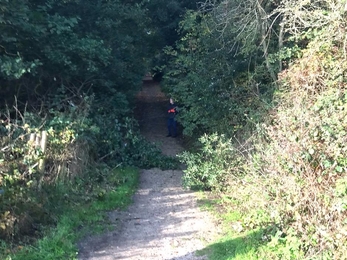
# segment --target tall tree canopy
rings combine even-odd
[[[275,227],[275,233],[269,232],[272,248],[279,247],[278,251],[263,256],[257,251],[259,258],[284,259],[346,259],[346,238],[345,234],[347,173],[346,122],[347,94],[346,90],[347,52],[346,22],[347,6],[345,0],[287,0],[283,1],[269,0],[231,0],[213,1],[202,1],[200,11],[187,13],[180,25],[180,38],[175,47],[166,49],[169,61],[164,79],[165,89],[181,103],[182,107],[179,118],[187,134],[199,138],[201,150],[197,153],[187,153],[182,156],[188,165],[184,181],[191,187],[230,189],[230,195],[238,206],[243,205],[243,213],[249,216],[252,224],[259,221],[259,207],[268,218],[257,224],[257,228]],[[244,227],[249,226],[246,218]],[[294,242],[298,247],[292,248]]]
[[[62,84],[83,86],[85,91],[89,89],[92,83],[94,89],[109,87],[127,92],[139,85],[140,80],[146,69],[147,60],[150,55],[148,41],[149,19],[140,4],[118,1],[37,1],[19,0],[17,1],[1,1],[1,57],[1,86],[2,98],[17,95],[26,99],[34,96],[53,91]]]

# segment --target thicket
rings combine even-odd
[[[262,230],[258,243],[267,246],[267,250],[257,250],[257,257],[263,259],[346,259],[346,203],[347,199],[346,164],[346,70],[347,66],[346,51],[346,7],[344,1],[319,0],[315,1],[250,1],[205,1],[198,12],[188,12],[180,26],[181,38],[175,47],[166,50],[170,62],[166,69],[165,88],[182,106],[179,119],[185,129],[185,133],[199,140],[195,152],[187,152],[181,155],[182,161],[187,164],[184,180],[187,187],[218,191],[228,198],[228,210],[237,210],[240,214],[237,232]]]
[[[148,13],[149,9],[142,1],[82,1],[78,0],[64,1],[43,0],[39,1],[20,0],[0,2],[0,102],[0,237],[3,241],[15,244],[31,241],[35,237],[41,236],[47,225],[56,225],[58,216],[66,203],[74,203],[74,196],[81,193],[78,189],[88,192],[87,201],[100,198],[105,193],[100,186],[113,169],[130,165],[143,168],[155,167],[168,168],[176,167],[176,160],[162,156],[158,148],[148,143],[139,133],[137,122],[133,117],[132,108],[135,102],[134,95],[140,88],[143,75],[149,70],[153,52],[161,45],[153,40],[159,33]],[[45,152],[29,140],[32,134],[40,135],[42,131],[47,131],[48,142]],[[45,159],[45,168],[41,171],[38,164]],[[123,177],[118,181],[114,180],[115,187],[122,182]]]

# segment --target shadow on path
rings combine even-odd
[[[174,156],[183,151],[181,143],[182,139],[180,134],[177,138],[166,137],[168,131],[167,128],[167,114],[166,112],[169,100],[161,90],[159,84],[153,81],[145,81],[143,85],[142,90],[138,93],[137,98],[137,105],[135,110],[135,114],[140,126],[140,130],[143,136],[152,143],[156,143],[157,145],[165,155]],[[178,133],[182,132],[180,128],[178,128]]]
[[[179,170],[162,170],[156,168],[141,171],[138,190],[133,197],[133,202],[126,211],[113,211],[109,213],[109,219],[115,229],[102,235],[89,237],[80,243],[79,259],[108,260],[120,259],[137,260],[171,260],[175,259],[186,260],[205,260],[207,256],[196,256],[195,252],[206,247],[206,242],[212,241],[216,233],[215,223],[208,213],[200,211],[196,195],[192,192],[183,189],[181,181],[183,172]],[[166,125],[166,108],[168,100],[161,91],[159,85],[153,82],[146,82],[138,96],[137,110],[136,114],[140,124],[141,132],[149,141],[157,144],[164,154],[174,156],[183,150],[180,144],[181,139],[166,137],[167,132]]]

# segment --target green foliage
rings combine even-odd
[[[127,136],[129,143],[125,148],[126,155],[123,159],[126,164],[135,165],[138,167],[149,169],[150,168],[157,167],[163,169],[178,169],[179,162],[176,158],[163,155],[161,151],[158,147],[153,144],[148,142],[145,138],[141,136],[139,132],[135,133],[137,134]]]
[[[156,50],[161,50],[165,46],[172,46],[178,38],[177,29],[182,16],[188,10],[194,10],[198,7],[196,1],[182,0],[154,0],[152,1],[146,1],[143,3],[145,8],[148,10],[148,15],[151,20],[153,33],[156,37],[155,36],[156,42],[154,43],[157,47]]]
[[[51,208],[50,201],[56,201],[55,195],[43,190],[44,185],[53,185],[61,182],[68,185],[72,178],[84,176],[86,171],[96,163],[106,162],[110,167],[126,166],[130,165],[145,168],[155,167],[166,168],[177,168],[178,160],[162,155],[159,149],[145,140],[140,134],[135,120],[129,117],[128,105],[124,95],[119,95],[115,98],[103,98],[93,95],[77,99],[72,97],[68,100],[64,88],[60,90],[63,96],[57,95],[51,98],[51,108],[45,117],[45,121],[38,115],[27,112],[17,115],[17,119],[13,119],[9,116],[0,129],[2,133],[0,163],[0,189],[3,193],[0,197],[0,211],[4,213],[0,217],[0,237],[7,240],[16,240],[23,236],[30,234],[33,226],[37,226],[51,224],[55,220],[50,216]],[[32,133],[38,134],[42,130],[46,130],[48,134],[48,143],[45,153],[28,141]],[[38,172],[38,166],[41,159],[46,161],[44,172]],[[103,175],[96,172],[90,178],[104,179]],[[88,199],[97,199],[104,198],[104,191],[101,190],[98,197]],[[56,212],[53,216],[64,209],[55,205]],[[49,200],[42,199],[46,196]]]
[[[223,190],[227,185],[231,177],[240,176],[244,173],[241,167],[242,163],[242,160],[238,160],[235,155],[237,152],[233,147],[231,141],[227,139],[222,135],[212,134],[214,135],[205,135],[199,138],[201,146],[200,151],[196,153],[184,152],[179,156],[183,163],[187,164],[187,168],[184,172],[183,182],[185,187],[194,189],[211,190]]]
[[[27,138],[32,129],[27,125],[18,120],[17,123],[13,124],[9,122],[2,124],[1,131],[2,136],[1,143],[0,166],[0,188],[3,192],[0,196],[0,212],[2,212],[0,220],[0,235],[2,238],[7,237],[14,237],[19,233],[20,226],[27,220],[27,208],[33,203],[30,200],[30,192],[33,188],[38,175],[37,170],[37,162],[42,156],[41,150],[32,146],[32,143],[27,142]]]
[[[20,78],[25,72],[30,71],[30,68],[35,66],[39,62],[34,62],[27,59],[23,59],[17,48],[21,45],[20,41],[22,36],[27,35],[31,29],[28,23],[30,12],[28,1],[24,0],[19,0],[17,1],[3,1],[1,4],[1,10],[2,14],[0,27],[2,32],[1,36],[0,55],[1,66],[0,69],[0,74],[3,78],[12,79]]]
[[[233,137],[233,142],[223,140],[227,147],[222,154],[218,151],[221,146],[206,143],[196,153],[186,153],[181,156],[188,167],[185,173],[185,182],[188,187],[206,189],[224,188],[237,204],[237,210],[243,213],[242,227],[247,233],[264,228],[265,241],[260,241],[256,254],[247,255],[247,259],[344,259],[346,248],[345,232],[346,228],[346,132],[346,80],[343,75],[346,70],[345,31],[341,29],[346,25],[344,2],[326,1],[307,2],[306,1],[285,1],[278,7],[274,1],[263,1],[260,9],[251,1],[245,1],[237,7],[238,1],[227,1],[211,4],[204,14],[188,13],[181,24],[181,38],[176,47],[167,49],[167,54],[171,57],[166,76],[166,92],[171,94],[183,105],[179,120],[186,128],[186,134],[199,136],[203,133],[221,133],[228,137]],[[281,68],[285,69],[278,75],[279,81],[271,85],[274,78],[271,72]],[[233,249],[218,259],[238,258]],[[252,12],[259,15],[263,21],[256,19],[252,22]],[[271,36],[273,32],[279,32],[278,38]],[[223,250],[236,244],[232,241]],[[263,14],[272,13],[268,17]]]
[[[160,149],[147,141],[140,133],[138,123],[132,118],[128,108],[129,106],[124,96],[125,95],[118,95],[111,98],[101,95],[101,97],[97,99],[93,107],[94,113],[91,114],[91,119],[95,124],[97,126],[98,132],[95,136],[96,150],[99,160],[105,160],[110,164],[115,166],[119,164],[136,166],[142,168],[149,168],[153,167],[166,168],[177,168],[178,162],[176,159],[162,155]],[[86,136],[92,137],[90,131],[88,131]]]
[[[311,250],[323,242],[329,248],[336,246],[343,250],[344,241],[339,234],[344,224],[341,225],[345,209],[344,203],[345,195],[340,198],[334,194],[332,187],[336,186],[338,190],[343,189],[343,179],[345,175],[345,157],[344,110],[346,99],[339,89],[330,88],[315,95],[315,99],[309,98],[299,90],[294,92],[297,98],[294,104],[288,105],[282,104],[286,110],[280,109],[277,115],[275,129],[271,127],[269,133],[274,151],[271,167],[275,168],[284,175],[294,175],[298,183],[285,191],[286,196],[282,197],[283,203],[291,206],[286,208],[284,218],[290,218],[295,216],[296,222],[292,225],[307,249]],[[316,199],[314,203],[310,200],[314,195]],[[336,219],[335,223],[331,223],[331,219]],[[344,251],[338,252],[334,249],[336,255]]]
[[[93,169],[99,173],[97,174],[90,172],[81,178],[76,178],[70,185],[59,183],[43,187],[42,201],[45,205],[46,213],[56,220],[56,226],[50,228],[46,228],[44,237],[40,239],[33,245],[29,245],[23,244],[19,247],[11,248],[3,244],[0,249],[0,255],[2,259],[77,259],[77,254],[76,241],[90,232],[99,232],[107,227],[107,223],[105,211],[116,208],[123,209],[131,202],[131,196],[136,189],[138,178],[138,170],[134,168],[111,169],[106,166]]]
[[[141,78],[148,69],[149,58],[152,54],[149,40],[154,40],[147,32],[154,31],[143,5],[135,1],[58,1],[44,0],[36,1],[17,0],[0,2],[1,15],[0,22],[1,35],[0,56],[1,135],[0,144],[0,235],[2,240],[12,243],[14,248],[22,243],[31,244],[35,237],[41,236],[48,225],[58,225],[58,230],[53,242],[45,242],[44,238],[38,248],[50,248],[41,251],[26,249],[22,252],[23,256],[33,252],[32,259],[60,259],[72,258],[75,253],[70,239],[73,233],[66,217],[61,217],[62,224],[57,221],[65,210],[72,205],[76,206],[96,200],[104,203],[95,207],[99,210],[108,209],[118,197],[118,205],[125,205],[130,197],[128,192],[123,188],[124,196],[119,197],[122,187],[115,193],[110,184],[106,187],[95,185],[112,176],[108,168],[123,166],[174,168],[178,165],[177,160],[163,156],[158,148],[148,143],[139,133],[137,123],[132,118],[129,100],[140,86]],[[45,129],[48,134],[48,144],[45,153],[28,141],[30,134],[38,134]],[[128,177],[116,176],[112,185],[119,187],[129,181]],[[89,172],[96,164],[107,163],[106,169]],[[46,160],[43,173],[37,170],[42,159]],[[89,192],[80,198],[82,194],[74,188],[78,187]],[[12,109],[4,110],[7,105]]]
[[[340,72],[346,68],[345,57],[337,47],[342,43],[338,35],[333,39],[326,28],[322,28],[319,33],[314,34],[298,61],[294,62],[290,68],[281,74],[282,85],[273,103],[278,104],[273,112],[272,124],[265,127],[268,143],[263,143],[260,138],[255,147],[257,152],[251,158],[257,158],[259,164],[254,169],[258,173],[265,174],[266,178],[254,183],[264,191],[264,201],[268,201],[267,206],[269,211],[273,210],[276,222],[284,237],[273,237],[271,246],[276,256],[282,259],[302,258],[319,259],[345,258],[345,239],[339,230],[345,230],[344,220],[346,215],[345,208],[344,182],[346,169],[345,158],[345,109],[346,105],[345,82]],[[254,175],[250,180],[255,181]]]
[[[232,191],[225,193],[214,194],[213,199],[209,198],[205,199],[212,206],[208,209],[218,216],[221,222],[220,228],[222,228],[224,235],[219,239],[209,245],[200,252],[203,254],[207,254],[210,259],[238,259],[242,260],[251,259],[305,259],[300,240],[292,228],[290,228],[284,233],[279,225],[274,220],[272,216],[264,210],[267,206],[255,203],[251,206],[242,195],[242,189],[252,188],[240,184],[248,180],[244,179],[242,182],[238,183],[239,188],[234,186]],[[256,190],[254,195],[250,190],[250,201],[263,195]]]
[[[242,128],[244,134],[253,130],[255,125],[261,121],[268,108],[266,104],[271,97],[273,91],[269,79],[265,78],[261,63],[257,60],[255,52],[246,54],[236,53],[231,57],[228,49],[224,48],[224,43],[220,41],[218,30],[213,30],[213,22],[211,17],[194,12],[188,12],[180,24],[180,34],[181,38],[175,49],[171,48],[165,49],[170,61],[166,69],[166,73],[164,77],[164,90],[175,98],[181,105],[182,109],[178,119],[184,127],[184,133],[189,136],[216,132],[223,133],[230,137]]]
[[[1,36],[0,55],[1,95],[12,97],[16,95],[23,105],[28,100],[33,101],[44,100],[48,93],[54,95],[56,89],[60,88],[62,84],[78,90],[77,92],[102,91],[106,88],[116,89],[124,93],[132,93],[138,89],[141,78],[148,69],[149,45],[146,39],[150,37],[146,32],[151,30],[146,12],[140,4],[117,1],[108,2],[100,1],[89,1],[81,3],[80,1],[52,1],[46,0],[29,3],[25,0],[17,0],[15,1],[6,1],[0,5],[3,12],[1,20]],[[11,98],[6,100],[11,104]]]

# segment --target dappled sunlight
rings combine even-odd
[[[183,172],[179,170],[162,170],[158,168],[141,171],[138,190],[133,197],[133,204],[125,211],[115,211],[109,212],[109,219],[113,226],[113,230],[98,237],[92,237],[81,245],[80,259],[128,259],[132,260],[145,259],[195,259],[206,259],[206,256],[198,256],[194,253],[202,249],[218,235],[218,230],[212,217],[208,212],[201,211],[198,204],[198,200],[195,193],[184,189],[182,183]],[[180,138],[166,138],[166,107],[168,101],[157,83],[146,81],[141,92],[137,95],[137,107],[135,112],[140,125],[142,135],[149,141],[157,144],[164,155],[175,156],[183,151]]]
[[[109,239],[99,241],[93,249],[93,258],[87,259],[96,259],[101,256],[106,259],[175,259],[191,253],[202,249],[206,246],[206,240],[212,239],[216,231],[214,224],[209,215],[205,212],[200,211],[197,205],[198,201],[194,192],[184,190],[180,185],[182,172],[177,170],[162,171],[158,169],[142,170],[141,177],[140,186],[137,192],[133,198],[134,202],[126,212],[115,211],[110,213],[110,220],[115,224],[116,230],[108,234]]]

